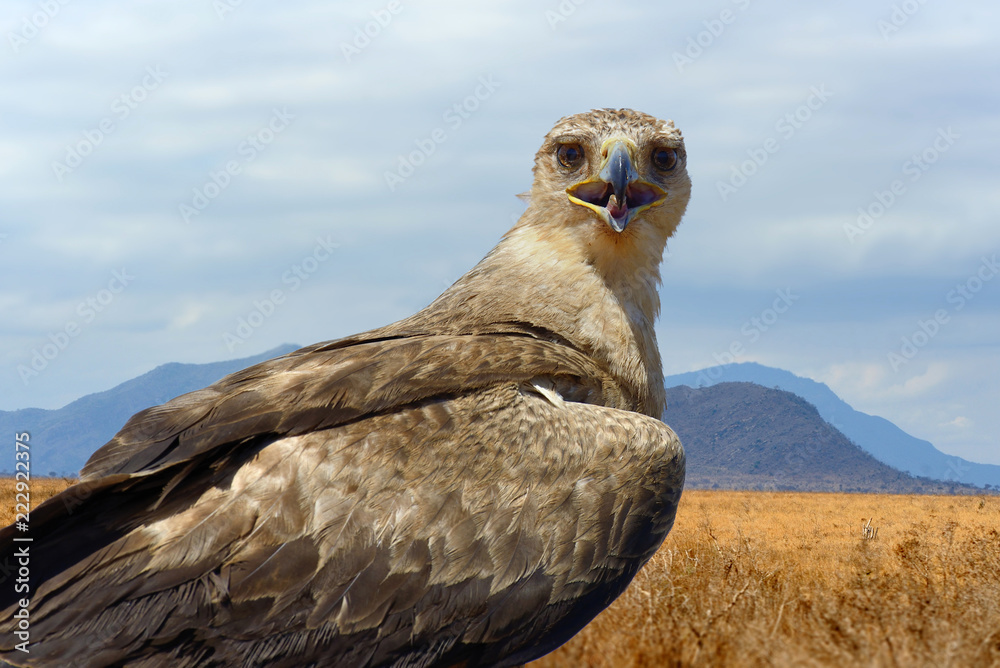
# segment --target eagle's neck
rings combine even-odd
[[[405,321],[419,328],[453,332],[488,331],[490,324],[523,323],[548,330],[599,361],[638,400],[634,410],[659,418],[665,403],[661,362],[653,325],[659,312],[659,266],[666,239],[646,238],[650,235],[638,229],[623,240],[615,237],[587,238],[575,228],[531,224],[530,211],[481,262],[420,313]]]

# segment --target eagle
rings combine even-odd
[[[32,511],[27,535],[7,526],[0,534],[4,555],[30,549],[30,592],[18,594],[10,581],[0,589],[0,657],[16,665],[165,667],[244,666],[516,666],[538,658],[563,644],[620,595],[672,528],[684,481],[684,451],[674,432],[660,420],[666,405],[661,360],[654,331],[663,251],[685,212],[690,193],[683,138],[672,122],[628,109],[600,109],[559,119],[536,153],[527,210],[490,253],[428,306],[410,317],[372,331],[310,346],[234,373],[207,387],[138,413],[86,463],[78,482]]]

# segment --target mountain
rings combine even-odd
[[[61,475],[76,476],[91,454],[110,439],[134,413],[149,407],[161,404],[177,396],[208,386],[229,374],[265,360],[292,352],[300,346],[286,344],[256,356],[207,364],[168,363],[106,391],[88,395],[56,410],[30,408],[13,411],[0,411],[0,433],[9,434],[26,432],[30,434],[32,472],[36,475]]]
[[[862,449],[822,418],[814,406],[795,394],[747,382],[726,382],[699,388],[680,386],[667,389],[668,409],[664,415],[665,420],[678,434],[687,454],[687,485],[695,488],[754,489],[847,492],[907,493],[968,493],[977,491],[974,487],[916,478],[886,465]]]
[[[815,406],[822,417],[860,447],[880,461],[892,467],[920,477],[1000,488],[1000,466],[976,463],[937,450],[930,442],[911,436],[886,419],[857,411],[841,399],[825,384],[797,376],[787,371],[754,363],[737,363],[708,368],[703,370],[670,376],[666,379],[666,386],[683,385],[694,387],[704,387],[724,382],[751,382],[766,387],[774,387],[796,394]]]

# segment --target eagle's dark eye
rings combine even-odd
[[[558,147],[557,156],[559,161],[562,166],[569,169],[575,169],[580,166],[584,156],[583,150],[581,146],[577,144],[563,144]]]
[[[657,169],[663,171],[668,171],[674,168],[678,158],[676,149],[666,148],[655,148],[652,154],[652,162]]]

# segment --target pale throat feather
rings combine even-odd
[[[640,401],[639,411],[659,418],[662,413],[664,400],[661,362],[653,325],[659,312],[659,263],[662,252],[654,247],[643,253],[630,253],[628,265],[613,265],[614,259],[593,254],[593,247],[568,228],[555,229],[529,225],[517,225],[484,262],[483,275],[491,275],[495,288],[504,283],[515,288],[505,294],[503,309],[509,317],[528,322],[544,323],[557,334],[606,364],[613,376],[630,389]]]

